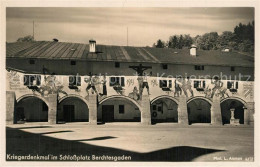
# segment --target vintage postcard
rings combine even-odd
[[[130,166],[142,163],[146,165],[153,163],[161,165],[182,165],[178,162],[192,163],[205,162],[235,165],[231,163],[257,166],[256,128],[256,88],[255,80],[258,73],[256,69],[256,34],[258,22],[256,18],[258,11],[257,2],[233,4],[191,6],[187,3],[179,6],[173,3],[168,5],[131,4],[123,3],[117,4],[91,5],[87,3],[64,6],[59,0],[56,5],[38,3],[26,5],[4,1],[2,6],[3,12],[2,26],[5,30],[3,34],[1,61],[3,68],[1,75],[4,81],[2,101],[3,111],[1,145],[4,149],[1,155],[3,165],[18,165],[43,162],[59,165],[71,162],[76,166],[82,163],[96,165],[113,163],[118,166],[125,162]]]

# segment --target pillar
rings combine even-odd
[[[149,95],[142,95],[142,100],[140,101],[142,109],[141,112],[141,123],[145,125],[151,125],[151,117],[150,104],[150,100]]]
[[[48,102],[48,123],[51,124],[56,124],[57,122],[57,94],[50,94],[46,97],[45,97]]]
[[[15,92],[11,91],[6,91],[6,125],[10,124],[14,124],[15,122],[14,117],[15,105],[16,101],[15,96]]]
[[[88,105],[89,111],[89,123],[93,125],[97,125],[97,95],[95,94],[90,94],[89,97],[89,107]]]
[[[254,102],[247,102],[247,106],[249,117],[248,116],[248,121],[249,125],[254,125],[254,115],[255,111],[254,106]]]
[[[220,97],[214,95],[213,98],[213,100],[211,108],[211,124],[214,125],[222,125],[222,121],[221,108],[220,101]]]
[[[244,105],[244,125],[249,125],[249,111]]]
[[[179,98],[178,111],[178,122],[179,124],[188,125],[188,119],[187,104],[187,97],[185,95],[181,95]]]

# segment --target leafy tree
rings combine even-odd
[[[34,36],[29,35],[28,36],[22,37],[17,39],[17,42],[30,42],[35,41],[33,37]]]
[[[156,42],[158,43],[154,43],[153,47],[160,48],[164,48],[166,46],[165,42],[160,39]]]

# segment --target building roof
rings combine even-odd
[[[6,43],[6,54],[7,58],[26,58],[49,59],[68,59],[77,60],[100,61],[108,61],[131,62],[156,63],[188,64],[207,65],[236,66],[254,67],[254,57],[246,55],[241,53],[235,52],[224,52],[217,50],[206,51],[202,50],[197,50],[197,56],[195,57],[190,56],[190,52],[189,49],[181,49],[159,48],[143,47],[121,46],[100,45],[96,45],[96,53],[89,53],[89,44],[71,43],[60,42],[50,41],[38,41],[34,42],[24,42]]]

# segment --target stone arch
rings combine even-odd
[[[194,100],[199,99],[200,99],[207,101],[212,107],[212,100],[210,100],[210,99],[203,96],[195,96],[197,97],[193,97],[187,100],[187,104]]]
[[[242,99],[238,97],[228,97],[226,98],[221,100],[220,103],[221,104],[223,102],[227,100],[236,100],[242,103],[245,107],[246,109],[247,107],[247,103]]]
[[[234,112],[234,118],[237,119],[237,123],[236,121],[237,124],[239,119],[239,124],[247,124],[249,118],[248,117],[247,103],[242,99],[238,97],[228,97],[226,98],[221,100],[220,103],[221,107],[222,123],[225,124],[230,124],[234,123],[233,118],[231,121],[231,108],[236,109],[232,111]]]
[[[58,100],[58,103],[60,103],[64,100],[68,98],[74,97],[72,98],[78,98],[84,102],[85,102],[88,107],[89,107],[89,103],[86,99],[79,95],[71,94],[64,96]]]
[[[162,96],[155,97],[152,101],[151,99],[151,104],[155,102],[157,100],[162,98],[166,98],[172,100],[173,101],[178,105],[179,105],[179,101],[174,97],[166,95],[162,95]]]
[[[187,100],[188,119],[189,123],[189,124],[198,123],[211,123],[211,115],[212,115],[211,111],[212,105],[212,101],[209,99],[202,96],[196,96],[198,97],[193,97]]]
[[[39,99],[46,103],[48,107],[50,107],[49,104],[49,103],[44,97],[34,94],[26,94],[20,97],[16,100],[16,103],[18,103],[22,100],[28,97],[34,97]]]
[[[63,97],[58,100],[57,113],[57,121],[58,123],[77,122],[89,122],[89,101],[84,98],[81,96],[73,94],[70,94]]]
[[[98,103],[97,116],[98,121],[103,123],[114,122],[142,122],[143,118],[142,119],[142,114],[144,114],[143,106],[141,106],[138,102],[131,98],[126,96],[118,95],[114,95],[116,96],[110,96],[103,99]]]
[[[33,94],[25,94],[18,98],[16,101],[14,113],[14,123],[31,122],[48,122],[49,120],[49,112],[51,107],[49,101],[45,98],[39,95]]]
[[[150,106],[151,114],[151,118],[152,124],[163,123],[178,123],[178,118],[179,114],[178,113],[180,109],[179,106],[179,100],[171,96],[167,95],[163,95],[161,96],[156,97],[152,100],[151,101],[151,108]]]
[[[142,108],[138,102],[131,98],[127,96],[117,95],[113,95],[115,96],[110,96],[103,99],[98,103],[100,105],[104,102],[110,99],[117,98],[121,98],[131,101],[133,103],[139,108],[140,112],[142,112]]]

